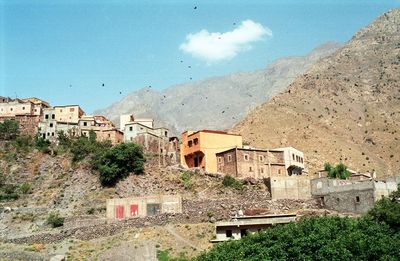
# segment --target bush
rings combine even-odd
[[[347,179],[351,174],[350,173],[347,169],[347,166],[342,163],[340,163],[334,167],[329,163],[325,163],[324,166],[324,170],[327,171],[328,177],[331,178]]]
[[[22,135],[17,137],[16,137],[14,141],[15,147],[19,150],[27,151],[28,150],[33,146],[33,141],[31,136]]]
[[[400,185],[398,185],[398,190],[390,194],[389,198],[384,198],[379,200],[375,205],[368,213],[367,217],[368,217],[377,222],[384,223],[393,229],[398,232],[400,231]]]
[[[63,131],[59,131],[57,134],[58,144],[61,146],[66,147],[68,148],[71,144],[71,140],[67,134]]]
[[[193,184],[192,183],[191,178],[193,174],[191,172],[187,171],[186,171],[181,174],[181,179],[183,183],[185,189],[187,189],[191,188]]]
[[[19,193],[18,195],[16,186],[9,184],[7,185],[2,185],[0,191],[0,201],[2,201],[15,200],[19,198]]]
[[[60,216],[58,212],[54,212],[50,214],[47,219],[47,223],[53,227],[53,228],[60,227],[64,225],[64,218]]]
[[[35,148],[42,152],[47,153],[49,153],[50,152],[49,148],[50,142],[42,137],[38,135],[35,138]]]
[[[121,179],[125,178],[129,173],[134,172],[135,174],[139,174],[143,172],[144,168],[144,157],[142,148],[136,144],[132,143],[124,143],[115,146],[107,150],[100,156],[98,160],[93,161],[94,166],[100,173],[100,181],[103,186],[111,186]]]
[[[228,175],[225,175],[222,184],[226,187],[232,187],[236,189],[243,189],[243,183]]]
[[[31,183],[28,183],[26,182],[19,185],[19,190],[20,190],[22,194],[26,194],[30,191],[32,186]]]
[[[7,119],[3,121],[5,122],[0,122],[0,140],[12,140],[16,139],[19,134],[19,126],[18,122],[14,120],[9,120]]]

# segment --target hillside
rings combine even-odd
[[[220,77],[216,77],[197,82],[172,86],[162,91],[158,91],[148,87],[131,93],[119,101],[107,108],[96,111],[95,114],[105,115],[118,124],[120,114],[133,113],[138,116],[152,117],[162,124],[169,127],[174,133],[179,133],[186,129],[227,129],[231,127],[241,119],[251,110],[288,86],[295,77],[303,73],[313,64],[322,57],[329,55],[339,47],[339,43],[327,43],[316,48],[309,54],[305,56],[290,57],[277,60],[269,65],[266,69],[250,72],[242,72]]]
[[[293,146],[305,152],[305,156],[311,173],[323,166],[324,162],[336,163],[342,161],[353,169],[364,171],[376,170],[378,176],[400,174],[400,134],[399,130],[400,118],[400,9],[395,9],[382,15],[368,26],[357,32],[351,40],[332,55],[321,60],[314,65],[304,74],[295,79],[285,92],[276,96],[268,102],[256,108],[241,122],[232,129],[242,134],[252,146],[263,147]]]

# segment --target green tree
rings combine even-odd
[[[94,130],[90,130],[89,133],[89,142],[91,143],[95,143],[96,141],[97,136]]]
[[[63,131],[62,130],[57,133],[58,143],[60,146],[69,147],[71,144],[71,140],[67,134]]]
[[[346,179],[351,175],[349,171],[347,170],[347,166],[342,163],[340,163],[334,167],[329,163],[325,163],[324,166],[324,170],[327,171],[328,177],[333,178]]]
[[[49,150],[50,141],[47,140],[39,135],[36,135],[35,140],[35,146],[39,151],[46,152],[46,153],[50,151]]]
[[[364,218],[357,219],[336,217],[316,217],[312,218],[305,218],[300,221],[270,228],[256,234],[247,236],[238,241],[234,240],[222,243],[215,246],[210,250],[193,259],[198,261],[213,260],[219,260],[223,261],[234,260],[399,260],[400,256],[400,234],[393,231],[387,225],[378,223]]]
[[[60,227],[64,225],[64,217],[60,216],[59,212],[51,212],[47,219],[47,223],[53,227],[53,228]]]
[[[400,185],[398,185],[398,189],[390,194],[388,198],[383,198],[378,201],[373,208],[369,211],[367,216],[373,220],[379,222],[384,223],[388,225],[393,229],[398,232],[400,231]]]
[[[222,183],[225,187],[232,187],[236,189],[243,189],[243,182],[236,180],[235,178],[228,175],[227,175],[225,176],[224,177]]]
[[[129,173],[134,172],[135,174],[139,174],[143,172],[144,168],[144,156],[142,148],[136,144],[132,143],[124,143],[115,146],[105,152],[99,159],[95,161],[95,168],[99,170],[100,174],[100,181],[103,186],[110,186],[114,185],[117,181],[126,177]]]
[[[7,119],[3,121],[5,122],[0,123],[0,139],[5,140],[14,140],[19,134],[19,125],[17,121]]]

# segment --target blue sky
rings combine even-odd
[[[146,86],[156,89],[162,89],[174,84],[197,81],[209,77],[264,68],[270,62],[281,57],[306,54],[315,47],[328,41],[346,42],[358,30],[386,11],[400,6],[400,1],[371,1],[367,0],[353,1],[175,1],[76,1],[38,0],[34,1],[0,0],[0,96],[23,97],[34,96],[47,100],[53,105],[80,104],[87,113],[99,108],[103,108],[120,99],[128,93]]]

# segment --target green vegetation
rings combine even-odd
[[[367,217],[379,223],[383,223],[387,225],[392,229],[399,233],[400,231],[400,185],[398,185],[398,191],[392,192],[388,198],[382,198],[375,204],[374,208],[369,211]]]
[[[121,179],[125,178],[129,173],[133,172],[136,174],[141,174],[144,170],[144,156],[142,148],[138,145],[133,143],[125,143],[114,146],[106,151],[97,159],[93,161],[94,167],[96,169],[100,172],[100,181],[103,186],[111,186]]]
[[[12,140],[16,139],[19,134],[19,123],[14,120],[9,120],[7,119],[3,121],[5,122],[0,123],[0,140]]]
[[[193,175],[193,173],[188,171],[183,171],[181,175],[181,179],[183,183],[185,189],[190,189],[192,187],[193,183],[191,179],[191,178]]]
[[[18,186],[19,190],[22,194],[26,194],[31,190],[32,184],[27,182],[26,182],[24,183],[23,183]]]
[[[38,134],[35,138],[35,148],[36,148],[40,151],[44,153],[48,153],[50,152],[49,145],[50,147],[50,142],[42,137],[41,138]]]
[[[346,179],[350,176],[350,172],[347,170],[347,166],[342,163],[340,163],[334,167],[329,163],[325,163],[324,166],[324,170],[327,171],[328,175],[329,178],[333,178]]]
[[[47,219],[47,223],[53,227],[53,228],[60,227],[64,225],[64,218],[60,216],[59,212],[51,212]]]
[[[15,200],[19,198],[18,189],[17,191],[17,186],[9,184],[4,184],[0,186],[0,201],[2,201]]]
[[[223,180],[222,184],[226,187],[231,187],[239,190],[243,189],[243,185],[244,186],[242,182],[237,180],[234,178],[228,175],[226,175]]]

